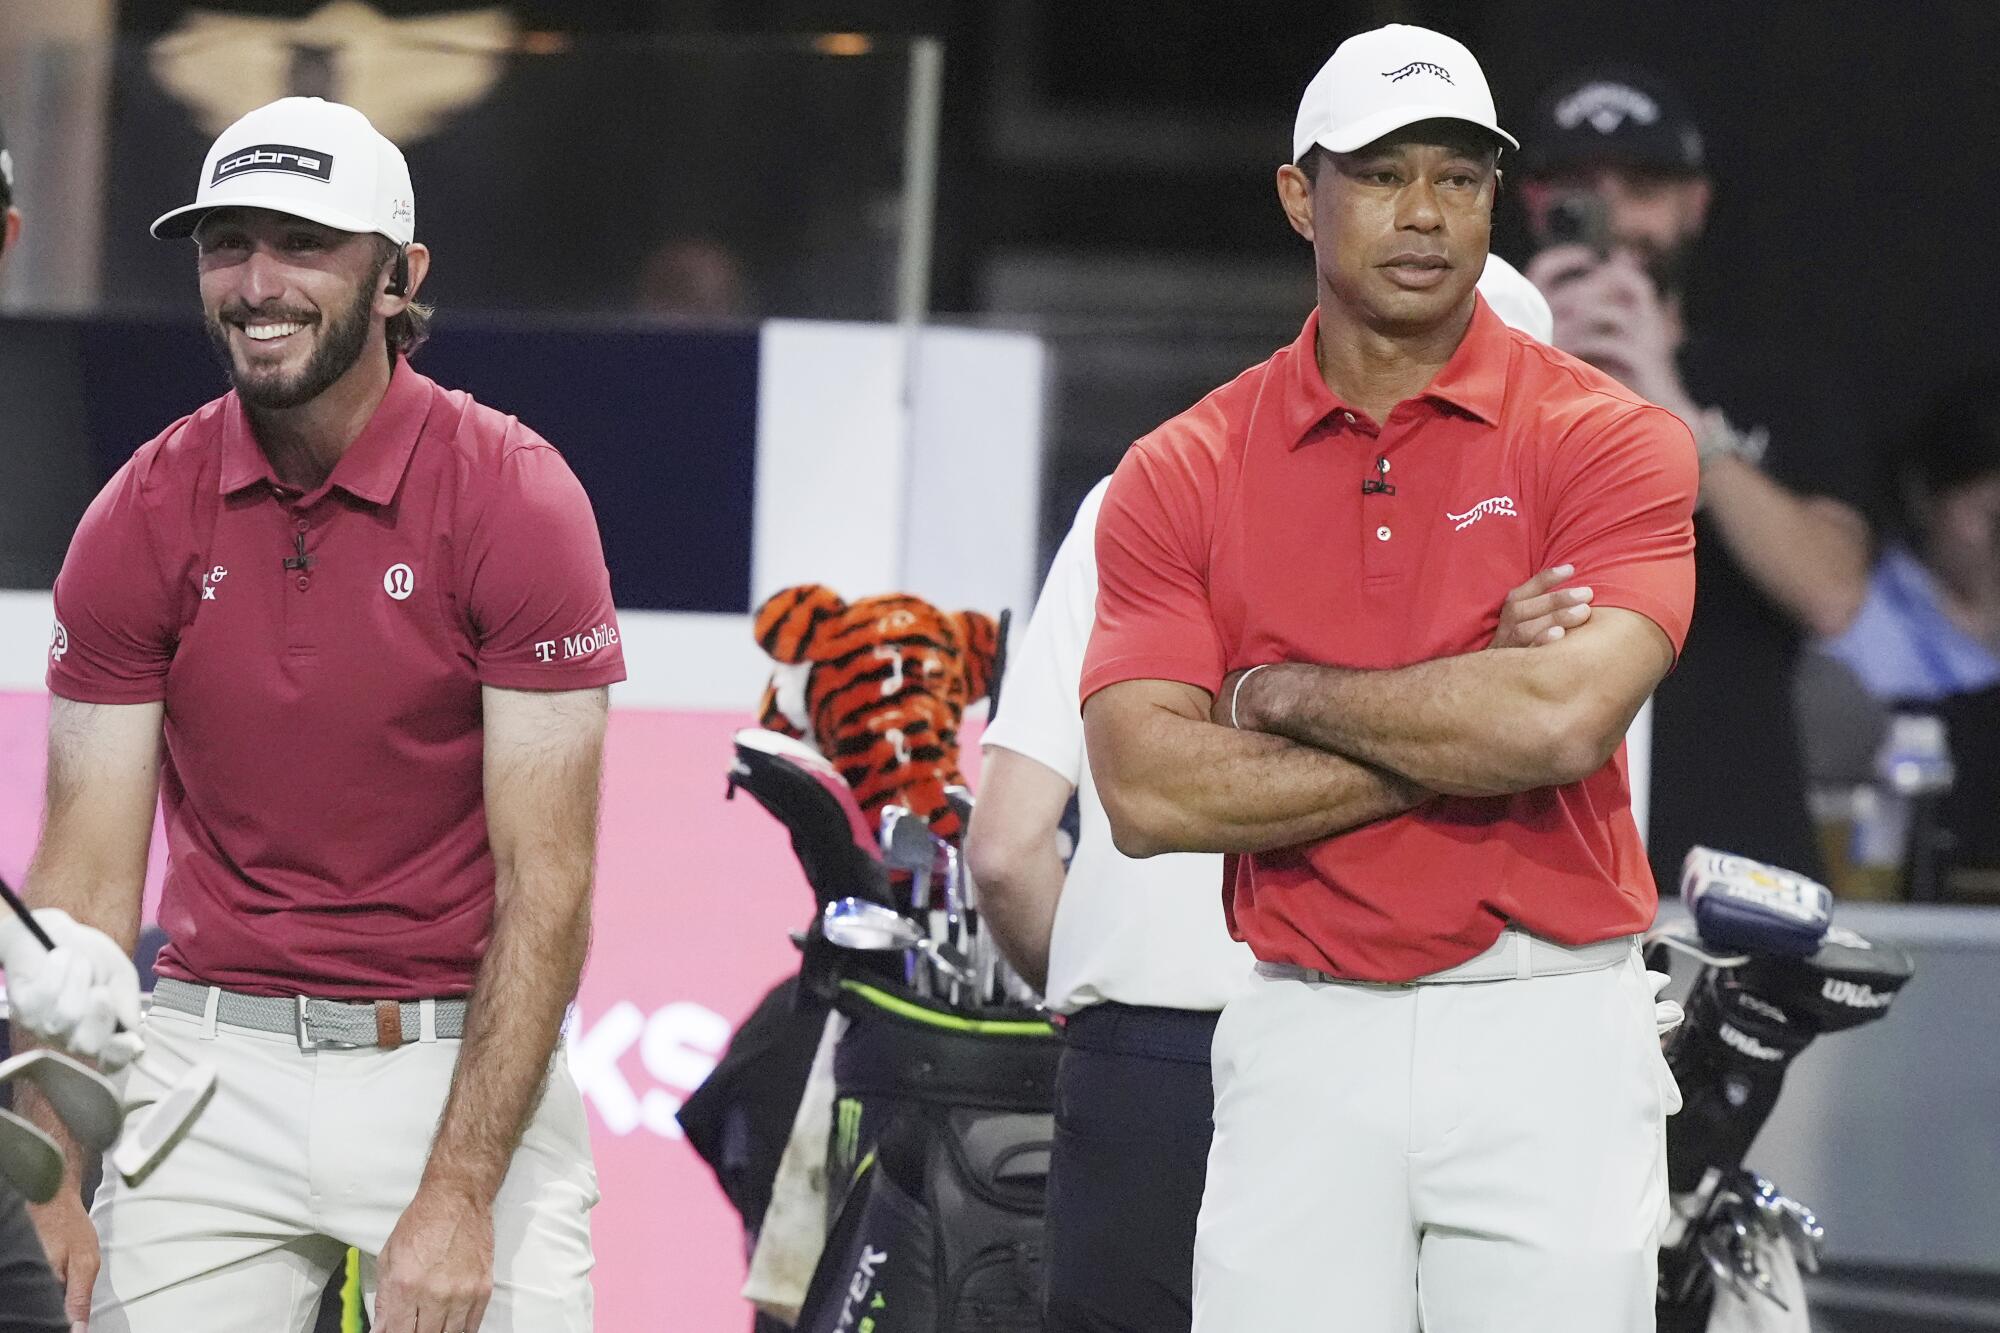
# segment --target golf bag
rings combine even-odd
[[[1040,1326],[1043,1213],[1053,1129],[1053,1087],[1059,1043],[1049,1023],[1016,1009],[954,1009],[893,985],[845,981],[836,1002],[851,1023],[835,1055],[836,1111],[829,1153],[833,1211],[827,1244],[797,1325],[798,1333],[1034,1333]]]
[[[1882,1017],[1914,970],[1908,955],[1893,947],[1873,944],[1851,931],[1833,927],[1815,952],[1805,957],[1753,954],[1743,959],[1718,959],[1670,939],[1654,942],[1654,950],[1674,946],[1704,959],[1686,1004],[1686,1019],[1669,1040],[1665,1055],[1685,1100],[1681,1111],[1667,1121],[1668,1175],[1673,1209],[1660,1255],[1660,1333],[1697,1333],[1708,1328],[1719,1282],[1730,1285],[1752,1305],[1785,1287],[1787,1274],[1772,1269],[1794,1257],[1814,1268],[1821,1231],[1812,1214],[1743,1167],[1745,1156],[1772,1111],[1791,1063],[1817,1036],[1854,1028]]]

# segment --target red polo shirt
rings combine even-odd
[[[1633,610],[1657,622],[1679,651],[1692,612],[1695,455],[1686,426],[1585,364],[1507,327],[1481,300],[1459,349],[1422,395],[1399,404],[1380,425],[1336,400],[1317,370],[1317,311],[1294,343],[1138,442],[1115,473],[1097,529],[1101,594],[1081,687],[1084,698],[1113,683],[1146,678],[1187,682],[1213,694],[1229,670],[1286,660],[1381,670],[1487,647],[1506,592],[1547,567],[1570,562],[1599,605]],[[1302,847],[1232,859],[1225,894],[1232,933],[1261,957],[1366,980],[1403,980],[1463,962],[1493,944],[1506,921],[1573,945],[1645,929],[1657,897],[1633,819],[1622,746],[1609,764],[1579,783],[1496,798],[1439,798],[1411,812]],[[1367,479],[1395,488],[1364,494]]]
[[[383,402],[322,487],[304,496],[279,484],[234,393],[207,405],[141,448],[97,497],[76,532],[54,592],[58,625],[47,684],[57,696],[98,705],[165,701],[162,803],[170,852],[160,918],[172,939],[158,960],[161,974],[261,994],[410,999],[466,993],[488,937],[496,881],[483,810],[481,686],[557,691],[601,686],[625,677],[607,574],[589,500],[557,452],[519,422],[436,385],[399,360]]]

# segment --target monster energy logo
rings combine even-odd
[[[845,1176],[850,1174],[858,1157],[863,1104],[857,1098],[840,1098],[836,1107],[836,1125],[835,1154],[838,1175]]]

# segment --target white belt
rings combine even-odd
[[[1385,982],[1343,977],[1289,963],[1258,961],[1256,971],[1264,977],[1312,982],[1375,986],[1405,986],[1514,980],[1597,971],[1615,966],[1626,960],[1638,946],[1637,936],[1622,936],[1579,946],[1566,946],[1509,925],[1491,947],[1469,960],[1445,969],[1402,981]]]

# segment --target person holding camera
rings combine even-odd
[[[1700,468],[1696,555],[1697,613],[1680,663],[1656,693],[1649,855],[1659,881],[1673,883],[1688,847],[1700,842],[1821,876],[1789,687],[1808,637],[1838,635],[1852,622],[1866,594],[1872,539],[1860,506],[1870,479],[1867,459],[1853,438],[1852,419],[1752,349],[1692,330],[1684,294],[1714,192],[1701,131],[1674,90],[1647,73],[1613,69],[1570,76],[1544,95],[1524,139],[1520,197],[1539,249],[1525,268],[1555,312],[1555,343],[1686,421],[1696,437]]]

